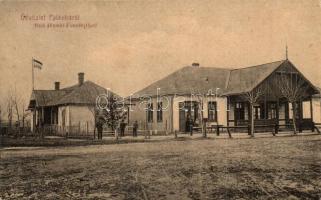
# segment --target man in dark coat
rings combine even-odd
[[[98,139],[102,139],[103,125],[103,120],[101,119],[100,118],[96,124],[96,126],[98,133]]]
[[[133,125],[133,137],[137,137],[138,124],[137,120],[136,120]]]
[[[120,124],[120,130],[121,132],[120,136],[123,137],[124,135],[125,130],[126,126],[126,124],[123,119]]]

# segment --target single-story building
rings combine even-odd
[[[46,129],[46,134],[51,133],[63,135],[70,134],[86,135],[87,134],[92,135],[95,127],[95,109],[96,97],[102,94],[112,94],[115,96],[119,97],[118,95],[90,81],[85,81],[84,73],[78,73],[78,83],[70,87],[60,88],[60,83],[55,81],[55,88],[51,90],[33,90],[29,104],[29,108],[32,112],[31,128],[33,132],[38,128]]]
[[[175,131],[186,132],[190,123],[195,127],[199,126],[201,120],[205,119],[207,122],[207,126],[215,125],[232,126],[244,126],[248,125],[251,117],[250,106],[245,96],[259,88],[264,88],[258,100],[254,105],[253,116],[256,124],[263,124],[276,123],[281,125],[291,123],[292,115],[292,106],[284,96],[284,92],[280,91],[280,83],[281,78],[287,80],[286,85],[291,82],[291,87],[299,82],[302,84],[298,86],[298,97],[296,107],[297,111],[295,116],[299,124],[301,129],[310,129],[310,126],[304,126],[304,124],[310,124],[314,119],[312,113],[314,113],[313,106],[313,95],[318,93],[316,88],[288,59],[249,67],[234,69],[205,67],[201,66],[197,63],[184,67],[160,80],[157,81],[128,97],[132,103],[130,107],[129,123],[138,122],[141,129],[146,129],[158,132],[171,132]]]

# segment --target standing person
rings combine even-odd
[[[189,120],[189,124],[188,122],[189,126],[190,136],[194,135],[193,134],[193,128],[194,122],[192,118],[190,116]]]
[[[98,133],[98,139],[102,139],[103,126],[103,122],[102,119],[99,119],[97,123],[96,122],[96,126]]]
[[[137,120],[136,120],[133,125],[133,137],[137,137],[137,134],[138,124]]]
[[[125,136],[124,135],[125,130],[126,126],[126,124],[123,119],[120,124],[120,127],[121,137]]]

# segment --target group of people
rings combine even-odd
[[[98,139],[102,139],[103,125],[104,124],[102,120],[98,120],[96,124],[96,126],[98,133]],[[120,134],[121,137],[125,136],[125,130],[127,125],[124,121],[123,119],[119,125],[120,133]],[[133,124],[133,137],[137,137],[138,124],[137,119]]]
[[[120,135],[121,137],[126,135],[124,135],[125,133],[125,129],[127,125],[124,121],[123,119],[120,124]],[[137,137],[138,124],[137,119],[133,124],[133,137]]]

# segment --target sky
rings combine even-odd
[[[69,86],[77,83],[77,72],[85,72],[85,80],[90,80],[123,96],[129,95],[143,88],[149,84],[195,61],[206,67],[238,68],[281,60],[285,59],[285,47],[288,46],[288,59],[314,84],[321,87],[321,1],[317,0],[223,0],[168,0],[152,1],[140,0],[130,1],[124,0],[120,1],[113,0],[109,1],[74,1],[70,2],[62,1],[57,2],[49,1],[44,2],[12,1],[0,1],[0,104],[4,108],[5,98],[9,89],[14,87],[23,100],[28,102],[32,90],[31,61],[32,57],[44,63],[41,70],[35,69],[35,89],[54,89],[54,81],[61,81],[61,87]],[[49,24],[70,23],[90,24],[94,26],[86,29],[80,27],[76,28],[59,27],[59,28],[35,27],[35,23]],[[49,15],[70,16],[79,16],[79,20],[59,20],[53,21],[49,19]],[[21,19],[21,16],[46,16],[46,20],[42,21]]]

